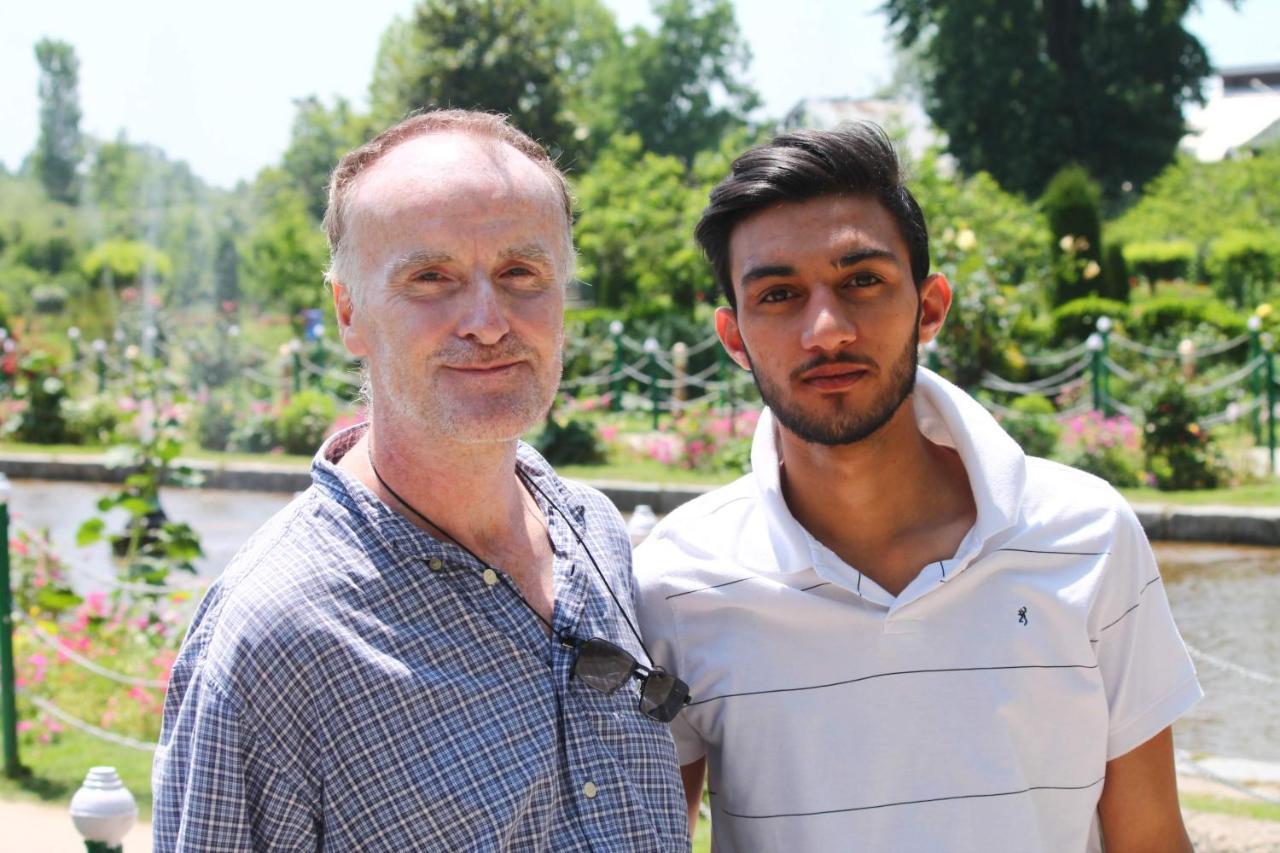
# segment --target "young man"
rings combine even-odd
[[[573,271],[569,197],[564,179],[538,145],[497,116],[446,110],[410,118],[342,158],[333,175],[326,218],[337,319],[346,348],[367,362],[371,420],[329,439],[313,463],[313,485],[255,535],[208,592],[174,667],[154,767],[156,850],[472,850],[667,851],[687,849],[685,810],[667,721],[684,697],[671,677],[633,669],[648,662],[625,606],[630,604],[629,541],[617,511],[596,491],[561,482],[543,459],[516,439],[544,417],[559,381],[564,286]]]
[[[673,725],[693,824],[707,769],[717,851],[1085,851],[1173,851],[1190,850],[1179,812],[1169,726],[1201,696],[1192,666],[1177,633],[1148,543],[1127,503],[1102,480],[1025,454],[978,403],[917,363],[917,347],[939,334],[952,299],[945,276],[931,273],[924,217],[902,180],[893,148],[879,127],[862,124],[831,132],[797,131],[744,153],[713,193],[696,231],[729,303],[716,314],[717,333],[734,361],[751,371],[767,407],[754,437],[751,474],[670,514],[636,552],[641,628],[658,662],[688,681],[694,701]]]

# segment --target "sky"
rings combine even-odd
[[[72,43],[80,60],[81,129],[97,138],[114,138],[122,129],[130,140],[158,145],[173,159],[187,160],[198,175],[214,185],[229,187],[277,161],[288,143],[294,98],[342,95],[363,108],[380,36],[395,16],[407,16],[415,0],[364,0],[359,4],[332,0],[228,0],[212,3],[183,0],[7,0],[0,22],[0,162],[15,170],[34,146],[38,131],[36,42],[45,35]],[[894,65],[880,0],[734,0],[739,22],[754,55],[749,78],[763,97],[763,115],[779,117],[801,98],[832,95],[867,96],[889,80]],[[1236,11],[1224,0],[1203,0],[1187,21],[1219,67],[1280,62],[1280,0],[1243,0]],[[649,0],[605,0],[623,27],[652,23]]]

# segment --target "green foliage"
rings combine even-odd
[[[759,97],[743,78],[750,63],[750,52],[742,36],[730,0],[660,0],[653,5],[658,27],[652,32],[638,27],[629,32],[625,47],[604,56],[593,78],[603,103],[594,130],[597,137],[607,138],[614,132],[638,135],[646,151],[673,156],[690,165],[700,152],[714,149],[729,132],[746,125],[749,113],[759,104]]]
[[[1046,398],[1039,395],[1026,395],[1013,401],[1010,407],[1014,413],[1003,415],[1000,420],[1002,426],[1018,443],[1028,456],[1049,457],[1057,447],[1062,430],[1056,419],[1056,407]]]
[[[1039,203],[1046,215],[1052,239],[1051,249],[1059,262],[1053,301],[1058,305],[1098,292],[1104,280],[1099,277],[1102,245],[1101,232],[1101,191],[1085,170],[1078,166],[1069,166],[1057,172],[1049,183]]]
[[[240,411],[234,400],[226,396],[211,396],[199,405],[194,414],[195,439],[200,447],[208,450],[223,451],[231,449],[233,436],[240,418]]]
[[[68,295],[64,287],[56,284],[42,284],[32,289],[32,298],[34,311],[38,314],[53,315],[61,314],[66,306]]]
[[[1097,296],[1086,296],[1066,303],[1053,310],[1054,339],[1060,343],[1083,340],[1095,332],[1098,319],[1104,316],[1111,318],[1113,322],[1122,323],[1127,320],[1129,313],[1128,307],[1125,303]]]
[[[343,154],[364,142],[368,133],[367,122],[358,116],[344,98],[336,98],[332,107],[327,107],[315,95],[295,100],[295,115],[291,131],[290,143],[283,156],[281,166],[285,172],[292,176],[305,197],[308,213],[317,222],[322,218],[327,204],[327,186],[330,174]]]
[[[1100,289],[1100,295],[1117,301],[1128,302],[1130,295],[1130,287],[1128,266],[1126,261],[1125,250],[1121,244],[1114,242],[1108,242],[1104,248],[1102,265],[1103,283]]]
[[[1280,148],[1272,148],[1254,156],[1203,164],[1188,156],[1180,157],[1147,186],[1138,202],[1107,228],[1109,236],[1130,243],[1157,241],[1188,240],[1200,252],[1227,230],[1265,231],[1275,241],[1280,241]]]
[[[249,232],[246,263],[243,269],[245,291],[262,306],[272,306],[285,311],[295,323],[301,323],[298,314],[302,309],[322,306],[328,300],[323,277],[328,261],[328,248],[323,235],[307,213],[305,198],[280,171],[266,170],[259,178],[258,194],[260,198],[261,214]]]
[[[134,410],[132,427],[123,441],[110,449],[107,463],[127,471],[122,487],[98,500],[98,514],[82,523],[77,533],[77,546],[83,547],[105,539],[121,562],[120,573],[127,581],[162,584],[172,570],[195,573],[194,560],[203,555],[198,534],[187,523],[170,520],[160,504],[160,488],[165,485],[194,486],[202,479],[190,466],[178,462],[185,436],[179,407],[186,400],[176,393],[175,376],[161,364],[139,362],[132,372],[132,398],[141,404]],[[107,516],[122,510],[126,517],[122,530],[109,532]]]
[[[58,444],[68,440],[69,434],[63,406],[67,396],[66,384],[56,359],[48,353],[37,351],[26,354],[20,361],[13,389],[14,396],[25,404],[12,427],[12,433],[17,440],[41,444]]]
[[[44,38],[35,45],[35,54],[39,69],[40,132],[33,158],[34,169],[50,199],[73,204],[77,198],[77,168],[83,155],[83,143],[79,127],[81,115],[78,92],[79,61],[70,43]]]
[[[692,230],[705,203],[708,187],[700,183],[677,158],[645,152],[637,136],[616,137],[597,157],[594,167],[578,181],[575,188],[581,212],[574,230],[578,249],[578,277],[587,284],[597,306],[616,308],[626,305],[632,312],[643,306],[665,310],[676,308],[689,312],[696,301],[714,299],[715,282],[693,239]]]
[[[92,445],[109,445],[114,441],[122,421],[127,419],[112,397],[105,395],[83,396],[77,399],[67,401],[63,407],[67,424],[68,440],[77,444]]]
[[[1245,332],[1247,321],[1245,317],[1225,304],[1213,299],[1192,299],[1172,295],[1152,299],[1135,308],[1129,326],[1130,332],[1141,340],[1157,340],[1171,342],[1194,336],[1199,329],[1207,327],[1217,336],[1233,338]]]
[[[518,128],[544,143],[563,146],[575,137],[566,112],[573,43],[578,36],[573,14],[580,7],[599,4],[586,2],[562,3],[546,0],[419,0],[409,21],[398,20],[384,33],[369,93],[374,115],[379,124],[389,124],[412,110],[436,107],[480,108],[507,114]]]
[[[1124,257],[1135,273],[1151,283],[1189,278],[1196,260],[1196,249],[1194,244],[1187,240],[1163,240],[1159,241],[1137,242],[1124,247]]]
[[[313,454],[323,441],[328,430],[333,424],[337,414],[336,403],[331,397],[315,390],[303,390],[293,396],[280,412],[277,424],[277,437],[285,452],[295,454]]]
[[[1280,244],[1275,235],[1254,231],[1228,231],[1211,243],[1206,259],[1206,271],[1218,292],[1237,306],[1247,308],[1259,302],[1280,278]]]
[[[884,4],[899,45],[919,48],[928,114],[949,137],[949,149],[967,172],[988,171],[1005,187],[1035,197],[1064,163],[1079,162],[1101,182],[1107,197],[1117,197],[1126,181],[1141,187],[1171,161],[1184,131],[1183,106],[1200,99],[1200,83],[1210,72],[1209,58],[1199,41],[1181,25],[1192,0],[1151,3],[1106,3],[1094,2],[1012,3],[1001,0],[889,0]]]
[[[1195,400],[1190,396],[1184,383],[1176,380],[1169,380],[1157,384],[1144,407],[1146,423],[1143,444],[1147,466],[1154,477],[1157,488],[1164,490],[1191,490],[1216,488],[1224,477],[1224,466],[1208,430],[1202,429],[1197,422],[1201,414]]]
[[[240,264],[240,257],[234,236],[230,233],[224,232],[219,235],[214,260],[214,300],[219,305],[238,302],[241,296],[239,268]]]
[[[603,444],[591,420],[571,418],[562,424],[550,416],[543,429],[532,442],[536,450],[554,466],[576,464],[602,464],[606,456]]]
[[[172,262],[167,254],[144,242],[131,240],[109,240],[96,245],[86,256],[82,265],[83,274],[91,281],[103,286],[112,285],[117,288],[136,286],[147,272],[162,282],[172,274]]]

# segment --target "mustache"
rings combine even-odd
[[[867,356],[850,353],[841,353],[834,356],[817,356],[794,369],[791,374],[792,379],[798,379],[807,372],[816,368],[832,364],[848,364],[874,369],[878,366],[875,361]]]
[[[509,334],[493,345],[474,344],[458,339],[452,340],[432,353],[434,359],[452,367],[467,368],[483,368],[491,364],[516,360],[533,360],[537,352],[521,339]]]

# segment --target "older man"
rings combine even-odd
[[[336,314],[345,346],[368,365],[371,420],[329,439],[313,461],[313,486],[254,535],[206,596],[175,665],[154,769],[156,850],[683,850],[688,843],[675,754],[666,724],[684,704],[683,684],[650,664],[632,624],[628,539],[616,510],[595,491],[560,481],[538,454],[516,440],[548,411],[560,374],[564,286],[572,269],[569,195],[563,178],[539,146],[496,116],[445,110],[410,118],[345,156],[334,171],[326,220]]]
[[[735,361],[751,371],[767,407],[753,440],[751,474],[670,514],[636,554],[642,625],[654,653],[690,682],[696,698],[673,726],[685,771],[692,819],[709,769],[714,843],[718,851],[829,850],[1057,853],[1189,850],[1177,800],[1170,724],[1201,696],[1145,537],[1126,501],[1102,480],[1042,459],[1028,458],[981,406],[961,390],[916,364],[917,345],[938,336],[952,300],[949,281],[931,272],[924,216],[903,182],[894,150],[880,128],[862,123],[830,132],[796,131],[744,153],[714,191],[696,232],[729,302],[716,314],[718,336]]]

